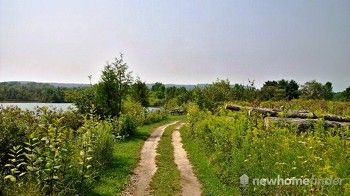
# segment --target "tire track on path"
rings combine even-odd
[[[202,192],[201,189],[201,185],[199,182],[192,169],[192,166],[190,162],[187,157],[187,153],[183,147],[181,135],[179,131],[179,130],[184,124],[185,123],[181,123],[180,125],[176,127],[176,128],[172,134],[172,142],[174,149],[174,159],[177,166],[181,174],[181,178],[182,194],[184,196],[200,196]]]
[[[145,142],[142,148],[139,163],[132,176],[129,184],[123,194],[124,195],[131,195],[138,196],[149,195],[149,185],[153,176],[157,172],[157,168],[155,160],[157,152],[156,151],[159,141],[165,129],[166,128],[177,123],[177,121],[164,125],[155,129],[151,135]]]

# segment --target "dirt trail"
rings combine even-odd
[[[183,147],[181,136],[179,131],[178,131],[184,123],[183,123],[178,126],[177,126],[175,130],[172,134],[172,142],[174,149],[174,154],[175,162],[181,174],[181,178],[182,194],[184,196],[200,196],[202,191],[201,190],[201,186],[192,169],[191,163],[190,162],[187,157],[187,154]]]
[[[158,145],[160,139],[166,127],[173,125],[177,123],[177,122],[170,123],[157,128],[145,142],[141,151],[140,159],[139,164],[135,170],[133,175],[131,178],[129,185],[123,195],[131,195],[138,196],[149,195],[149,185],[153,176],[156,172],[157,168],[155,160],[156,156],[156,149]]]

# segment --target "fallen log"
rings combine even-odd
[[[175,115],[173,114],[181,115],[185,113],[185,110],[183,108],[179,107],[175,108],[171,110],[170,109],[170,114]]]
[[[227,104],[225,108],[229,110],[234,111],[248,110],[248,114],[251,115],[258,114],[262,114],[264,118],[265,117],[273,117],[290,118],[311,119],[318,119],[322,118],[326,121],[343,122],[350,122],[350,117],[346,117],[329,114],[323,115],[318,116],[312,112],[304,110],[300,110],[283,112],[283,110],[279,109],[262,108],[256,107],[257,108],[251,107],[243,107],[243,106]]]
[[[324,120],[334,121],[341,122],[350,122],[350,118],[349,117],[345,117],[334,115],[328,114],[323,116]]]
[[[318,118],[314,113],[306,111],[290,111],[285,114],[281,113],[279,113],[278,117],[293,118],[310,119],[314,119]]]
[[[270,128],[271,124],[276,124],[280,126],[283,126],[293,124],[297,126],[298,132],[304,132],[308,130],[313,129],[316,125],[316,124],[321,122],[322,119],[311,119],[291,118],[271,117],[268,117],[264,118],[264,124],[266,128]],[[323,124],[325,128],[337,128],[344,127],[348,126],[350,129],[350,123],[348,122],[344,122],[330,121],[326,120],[322,122],[325,124]]]
[[[264,117],[269,116],[273,117],[277,117],[280,111],[281,112],[282,110],[271,109],[267,108],[252,108],[249,112],[250,116],[251,115],[255,113],[258,113],[263,114]]]
[[[243,108],[241,106],[233,105],[228,105],[228,103],[225,107],[225,109],[233,111],[239,111]]]
[[[250,115],[254,114],[255,113],[259,113],[264,115],[265,116],[277,116],[278,112],[279,112],[283,111],[278,109],[262,108],[248,107],[236,105],[232,105],[228,104],[225,107],[225,109],[232,111],[235,111],[248,110]]]

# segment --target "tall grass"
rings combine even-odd
[[[229,186],[240,188],[239,176],[245,174],[252,178],[276,178],[279,176],[282,178],[339,178],[344,179],[341,185],[334,186],[320,185],[298,186],[249,186],[240,193],[245,194],[292,194],[296,195],[305,194],[319,194],[338,195],[350,193],[350,184],[349,180],[350,172],[350,142],[347,134],[344,138],[344,134],[334,134],[334,131],[345,133],[349,133],[349,127],[337,128],[328,129],[320,122],[315,129],[309,132],[297,134],[296,128],[292,126],[271,126],[267,129],[263,124],[263,119],[256,117],[251,117],[243,112],[234,112],[221,111],[214,115],[210,113],[200,110],[195,105],[191,105],[188,110],[189,112],[188,116],[189,124],[185,133],[191,138],[198,141],[203,144],[202,149],[208,157],[208,161],[212,168],[220,179],[221,182]],[[330,108],[334,106],[327,106],[323,108]]]

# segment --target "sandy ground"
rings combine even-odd
[[[175,162],[181,174],[181,178],[182,194],[184,196],[200,196],[201,194],[201,186],[192,169],[192,167],[190,161],[188,160],[186,151],[184,150],[180,133],[178,130],[183,126],[183,123],[176,127],[176,129],[172,135],[172,142],[174,149],[174,154]]]
[[[156,151],[159,141],[166,127],[173,125],[177,123],[177,121],[157,128],[145,142],[141,151],[140,159],[139,164],[136,169],[135,169],[128,186],[123,194],[124,195],[132,195],[137,196],[150,195],[149,190],[149,185],[153,176],[156,172],[157,168],[155,159],[157,154]]]

